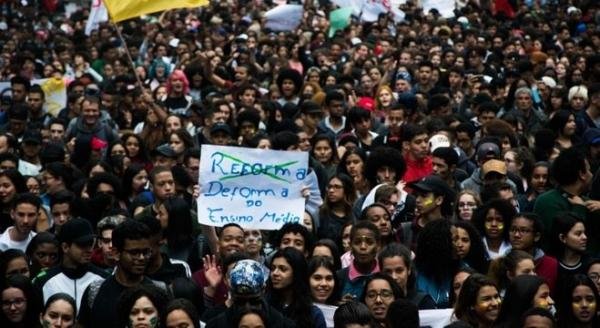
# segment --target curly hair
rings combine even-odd
[[[396,182],[402,178],[406,170],[406,165],[401,152],[395,148],[387,147],[378,147],[370,152],[365,165],[365,176],[369,183],[374,186],[378,184],[377,171],[381,168],[387,166],[395,172],[395,178],[394,182]]]
[[[497,289],[497,287],[493,281],[488,277],[482,274],[474,273],[467,278],[463,284],[462,288],[454,308],[454,314],[458,319],[471,325],[477,328],[478,322],[477,315],[474,310],[475,305],[476,305],[479,292],[483,287],[490,286]],[[499,295],[498,296],[498,308],[500,304]]]
[[[451,223],[446,220],[435,220],[427,224],[418,235],[417,243],[419,246],[416,251],[416,258],[415,263],[419,273],[432,278],[438,283],[445,283],[451,279],[458,266],[458,262],[455,258],[453,249],[453,245],[451,233]]]
[[[486,217],[489,211],[493,209],[499,213],[502,217],[503,223],[503,227],[502,236],[503,240],[508,242],[509,238],[508,229],[510,225],[510,222],[515,215],[517,214],[515,209],[509,201],[501,199],[492,199],[484,204],[476,210],[473,216],[473,223],[479,231],[482,236],[487,236],[485,227],[485,223]]]
[[[478,272],[483,273],[487,272],[489,263],[487,257],[484,245],[480,234],[473,224],[467,221],[458,221],[453,225],[457,228],[460,228],[466,231],[469,236],[470,242],[470,249],[467,255],[463,259],[469,266],[473,268]]]
[[[129,327],[130,315],[131,311],[137,300],[143,297],[147,297],[156,309],[158,318],[160,321],[164,317],[169,298],[165,291],[152,285],[140,285],[135,287],[125,290],[118,299],[117,313],[117,317],[121,327]]]

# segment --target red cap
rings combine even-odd
[[[374,99],[369,97],[363,97],[359,98],[356,104],[357,106],[369,111],[373,111],[375,106],[374,105]]]
[[[108,146],[108,143],[105,141],[96,137],[93,137],[90,144],[92,149],[92,150],[99,151]]]

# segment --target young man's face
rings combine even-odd
[[[372,263],[375,259],[379,247],[376,237],[375,233],[369,229],[362,228],[357,230],[351,239],[351,245],[352,253],[355,259],[353,260],[359,265],[368,265]]]
[[[305,242],[304,238],[301,234],[297,233],[290,232],[285,234],[284,234],[281,240],[280,246],[280,250],[281,249],[288,247],[292,247],[304,254],[306,253],[305,246]]]
[[[173,175],[169,170],[164,172],[158,173],[155,177],[152,185],[154,194],[160,200],[164,200],[175,195],[175,184],[174,180]]]
[[[232,226],[224,229],[221,233],[219,240],[219,253],[222,257],[228,255],[245,250],[244,249],[244,243],[245,239],[244,235],[244,231],[238,227]]]
[[[437,175],[443,179],[447,179],[449,176],[451,172],[449,167],[446,163],[444,159],[434,156],[432,158],[433,170],[433,174]]]
[[[125,272],[131,275],[140,276],[144,274],[152,253],[151,243],[148,238],[136,240],[126,239],[122,250],[120,251],[113,247],[112,250],[114,255],[118,262],[118,267]]]
[[[419,160],[425,158],[428,154],[429,150],[428,149],[428,141],[427,143],[428,138],[427,134],[421,134],[416,136],[408,142],[404,142],[408,145],[408,151],[415,159]]]
[[[520,217],[518,217],[512,221],[509,231],[509,239],[513,249],[528,251],[533,248],[536,241],[539,240],[539,233],[534,232],[534,223],[530,220]]]
[[[38,209],[32,204],[26,203],[22,203],[18,205],[11,212],[11,216],[14,222],[14,227],[19,233],[24,235],[27,234],[33,230],[37,223],[38,217]]]
[[[427,215],[431,213],[440,206],[443,200],[443,197],[435,196],[433,192],[426,192],[420,191],[416,193],[416,216],[422,216]]]
[[[106,229],[101,232],[101,233],[98,239],[98,245],[101,250],[103,255],[105,259],[110,259],[110,260],[114,259],[114,257],[111,251],[112,245],[112,233],[113,229]]]
[[[51,212],[53,219],[54,225],[59,227],[63,225],[69,220],[71,219],[70,203],[58,203],[54,204],[51,208]]]

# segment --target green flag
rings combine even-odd
[[[329,34],[329,38],[333,36],[337,30],[342,30],[349,25],[350,21],[350,17],[353,11],[352,7],[344,7],[346,8],[341,8],[330,12],[329,19],[330,23]]]

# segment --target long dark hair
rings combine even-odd
[[[502,237],[504,241],[508,242],[509,238],[509,232],[510,223],[513,217],[517,214],[515,208],[507,200],[499,199],[492,199],[481,206],[477,208],[473,215],[473,223],[479,231],[481,235],[486,237],[485,223],[486,217],[489,211],[493,209],[497,211],[502,217],[504,227],[502,233]]]
[[[147,297],[156,309],[159,320],[162,320],[165,315],[166,308],[168,301],[168,295],[162,290],[157,287],[148,285],[142,285],[125,290],[118,299],[117,316],[118,314],[119,327],[129,327],[130,313],[136,301],[143,297]]]
[[[146,163],[150,161],[147,150],[146,145],[144,141],[140,136],[133,133],[125,133],[121,138],[121,139],[126,150],[128,156],[132,161],[142,163]],[[126,146],[127,140],[131,137],[132,137],[136,139],[138,143],[139,151],[138,149],[138,154],[134,157],[131,156],[128,151]]]
[[[573,315],[572,304],[573,298],[572,294],[576,287],[581,286],[586,286],[590,288],[594,296],[594,301],[597,304],[600,298],[597,288],[593,281],[585,275],[581,274],[576,274],[567,280],[566,284],[561,291],[561,295],[557,299],[557,308],[558,328],[564,328],[575,327],[582,323]],[[591,327],[597,327],[600,323],[596,308],[596,312],[592,310],[593,317]]]
[[[331,158],[328,163],[321,163],[324,165],[338,165],[340,161],[335,143],[335,140],[330,136],[326,134],[318,134],[311,139],[311,149],[308,153],[313,157],[315,157],[314,152],[314,148],[319,141],[326,141],[332,150],[332,153]]]
[[[584,224],[582,218],[576,214],[569,212],[564,212],[558,214],[553,221],[550,236],[551,239],[549,253],[554,256],[560,261],[564,255],[567,245],[561,241],[561,235],[566,237],[570,230],[578,223]]]
[[[470,240],[470,249],[468,253],[463,260],[471,267],[480,273],[486,273],[488,269],[488,265],[489,263],[483,242],[481,236],[476,228],[470,222],[466,221],[458,221],[454,223],[454,227],[464,229],[468,233]]]
[[[320,268],[322,267],[331,272],[333,276],[334,282],[334,287],[330,297],[326,300],[326,304],[332,305],[336,305],[340,298],[341,284],[337,277],[335,265],[333,264],[332,260],[327,257],[321,256],[315,256],[309,260],[308,265],[308,279]]]
[[[519,326],[519,321],[525,311],[533,306],[534,297],[538,290],[545,282],[543,278],[531,275],[524,275],[515,277],[507,289],[499,315],[496,323],[500,326],[510,328]]]
[[[354,202],[356,199],[356,191],[353,180],[349,175],[342,173],[337,173],[328,179],[328,183],[334,179],[338,179],[342,183],[344,191],[344,199],[342,200],[344,207],[344,211],[346,215],[351,218],[353,217],[353,213],[352,209]],[[329,216],[330,213],[331,215],[332,205],[334,205],[330,203],[327,196],[325,196],[323,205],[322,205],[320,210],[321,216]]]
[[[478,322],[477,315],[474,310],[480,289],[486,286],[491,286],[497,289],[497,287],[493,281],[485,275],[477,273],[473,273],[464,282],[454,308],[454,313],[459,320],[466,322],[474,327],[478,327]]]
[[[454,258],[454,254],[451,232],[451,223],[446,220],[435,220],[427,224],[419,234],[417,243],[419,246],[416,251],[416,266],[419,273],[431,278],[439,284],[451,284],[452,277],[458,266],[458,261]],[[450,290],[450,285],[446,287]]]
[[[267,283],[267,290],[269,297],[270,304],[282,312],[288,317],[296,322],[298,327],[314,327],[314,323],[311,314],[312,300],[308,292],[309,288],[308,279],[308,270],[306,261],[303,254],[295,248],[289,247],[278,250],[273,257],[271,264],[278,258],[284,258],[288,263],[292,269],[293,281],[291,285],[286,288],[292,293],[292,302],[287,308],[283,308],[284,302],[284,290],[279,290],[274,288],[270,278]]]
[[[193,239],[193,233],[192,218],[189,205],[182,197],[170,197],[163,203],[168,213],[169,221],[164,233],[169,248],[174,249],[189,246]]]
[[[145,170],[145,166],[141,164],[137,163],[131,163],[125,170],[122,177],[123,185],[122,183],[124,197],[127,198],[131,196],[133,192],[141,192],[141,190],[133,190],[132,187],[133,178],[143,170]]]
[[[33,286],[31,282],[27,277],[20,275],[12,275],[4,279],[0,293],[10,288],[15,288],[21,290],[23,293],[27,302],[26,307],[26,312],[21,323],[23,327],[36,327],[39,323],[39,315],[41,312],[43,300],[41,296]],[[4,311],[0,311],[0,326],[5,327],[11,327],[13,325],[4,314]]]

